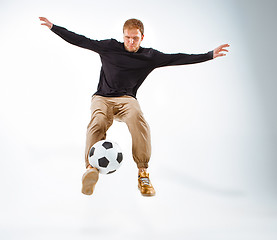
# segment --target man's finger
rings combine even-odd
[[[222,44],[224,45],[221,45],[217,48],[215,49],[219,51],[224,50],[222,49],[228,47],[231,45],[227,44]]]
[[[214,58],[221,57],[222,56],[226,56],[226,54],[222,53],[216,53],[214,56]]]
[[[49,23],[49,20],[47,18],[43,17],[39,17],[40,20],[45,22],[48,23]]]
[[[220,45],[220,48],[229,47],[231,45],[227,44],[224,44]]]

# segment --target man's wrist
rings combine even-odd
[[[208,52],[208,57],[209,55],[210,59],[214,59],[214,51],[213,50]]]

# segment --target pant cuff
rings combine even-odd
[[[140,168],[148,168],[148,163],[139,162],[141,163],[137,163],[137,167]]]

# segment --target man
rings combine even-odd
[[[123,27],[124,44],[113,39],[99,41],[90,39],[53,24],[46,18],[40,16],[41,24],[46,26],[66,41],[77,46],[91,50],[99,54],[101,58],[102,64],[97,92],[93,95],[91,103],[91,120],[87,128],[86,145],[85,156],[86,170],[82,178],[82,194],[91,195],[98,180],[99,171],[90,165],[88,160],[90,148],[95,143],[106,138],[106,132],[112,124],[114,119],[125,122],[127,125],[132,137],[132,151],[134,160],[138,168],[138,186],[140,191],[143,196],[155,196],[155,191],[149,177],[147,170],[151,153],[150,132],[148,124],[145,120],[136,97],[137,91],[150,72],[156,68],[166,66],[190,64],[203,62],[221,56],[225,56],[224,51],[228,52],[225,48],[230,46],[227,44],[222,45],[210,52],[203,54],[165,54],[151,48],[143,48],[140,46],[144,36],[144,27],[142,21],[135,19],[130,19],[126,21]]]

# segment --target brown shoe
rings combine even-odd
[[[149,173],[145,172],[141,172],[139,175],[138,180],[138,187],[140,191],[143,196],[154,196],[156,192],[151,183],[149,177]]]
[[[95,168],[90,168],[92,169],[88,169],[84,174],[82,178],[82,193],[86,195],[91,195],[93,193],[94,189],[95,186],[98,180],[99,176],[99,171]]]

